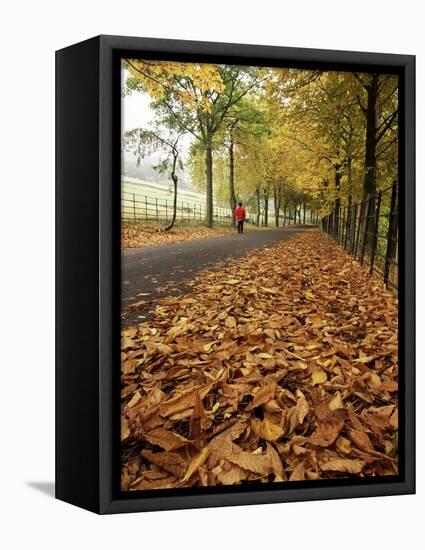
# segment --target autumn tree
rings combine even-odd
[[[361,87],[356,94],[357,101],[365,117],[366,123],[365,155],[364,160],[364,177],[363,192],[364,198],[376,194],[377,186],[377,161],[380,155],[398,139],[397,133],[392,133],[390,140],[386,144],[384,138],[397,123],[398,111],[398,77],[394,75],[376,74],[362,74],[352,73]],[[383,144],[381,150],[378,148]]]
[[[134,129],[125,133],[123,141],[124,146],[128,151],[132,151],[137,158],[138,165],[144,157],[154,151],[164,151],[166,155],[156,169],[162,173],[168,172],[173,183],[173,212],[171,221],[163,228],[167,231],[172,229],[176,221],[177,209],[178,179],[178,170],[183,168],[179,146],[179,142],[184,134],[184,132],[173,132],[171,131],[167,134],[161,134],[159,130]]]
[[[214,65],[194,63],[164,62],[128,59],[126,63],[130,76],[127,80],[127,90],[145,90],[153,100],[152,106],[156,110],[161,122],[167,125],[173,124],[178,126],[180,130],[187,132],[199,141],[204,154],[206,187],[206,224],[211,227],[213,223],[213,149],[215,136],[222,128],[232,108],[240,102],[249,92],[257,87],[262,79],[261,73],[257,68],[231,65]]]

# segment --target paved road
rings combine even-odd
[[[237,234],[185,242],[162,245],[153,247],[124,250],[122,256],[122,292],[123,324],[127,326],[144,320],[153,301],[166,296],[179,294],[188,289],[184,282],[191,279],[201,269],[212,265],[218,262],[238,257],[249,250],[266,247],[288,239],[296,233],[312,227],[313,226],[297,226],[264,230],[250,231],[242,235]],[[128,309],[130,305],[141,302],[139,306]]]

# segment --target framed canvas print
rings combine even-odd
[[[104,513],[403,494],[414,493],[414,181],[414,56],[107,36],[99,36],[57,52],[56,116],[57,271],[56,400],[56,497],[98,513]]]

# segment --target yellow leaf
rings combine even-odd
[[[332,410],[340,409],[345,408],[341,398],[340,392],[337,392],[333,398],[329,403],[329,409]]]
[[[309,299],[313,299],[315,298],[314,294],[310,291],[305,291],[304,293],[305,297]]]
[[[376,388],[380,386],[381,384],[382,383],[379,375],[375,373],[370,373],[368,384],[372,387]]]
[[[204,351],[207,353],[211,351],[212,347],[213,346],[215,342],[213,341],[214,342],[209,342],[203,346]]]
[[[142,398],[142,397],[139,391],[136,391],[131,399],[128,403],[127,406],[130,408],[135,406]]]
[[[280,425],[273,423],[267,418],[261,420],[257,418],[252,418],[252,425],[254,430],[258,436],[266,441],[273,442],[278,440],[284,433],[284,431]]]
[[[130,433],[127,420],[125,417],[121,416],[121,441],[123,441],[129,437]]]
[[[314,385],[321,384],[327,381],[327,376],[326,372],[323,369],[317,368],[313,370],[312,377],[312,384]]]
[[[337,440],[336,442],[336,446],[339,452],[344,453],[342,454],[347,454],[351,452],[351,444],[349,440],[343,436],[340,435]]]
[[[268,294],[272,294],[273,295],[278,294],[278,292],[277,290],[266,287],[260,287],[260,289],[264,292]]]
[[[236,326],[236,321],[234,317],[232,316],[228,316],[225,320],[225,325],[229,328],[235,328]]]
[[[274,357],[273,355],[266,353],[259,353],[258,356],[259,358],[264,359],[273,359]]]
[[[198,454],[193,457],[191,462],[182,480],[183,482],[188,481],[193,474],[197,471],[199,467],[203,465],[207,459],[210,451],[208,446],[202,449]]]

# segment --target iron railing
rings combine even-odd
[[[393,185],[368,197],[359,203],[337,204],[329,215],[322,218],[322,229],[330,235],[350,254],[362,264],[367,264],[370,273],[374,272],[383,278],[386,286],[398,290],[398,202],[399,196],[398,183],[394,181]]]
[[[163,223],[168,222],[172,219],[173,211],[173,198],[168,198],[155,197],[124,191],[121,194],[121,217],[123,221],[146,222],[158,222]],[[176,218],[179,221],[201,223],[205,220],[206,214],[206,207],[204,203],[192,201],[183,200],[177,199]],[[308,211],[304,214],[302,213],[298,215],[298,222],[293,211],[285,216],[280,210],[279,221],[279,226],[301,223],[318,223],[318,217],[317,213]],[[216,223],[231,223],[232,219],[232,209],[217,205],[214,205],[213,212],[213,221]],[[273,208],[270,208],[268,215],[268,226],[275,226],[275,213]],[[255,212],[251,212],[248,222],[255,223],[257,217]],[[262,227],[265,221],[265,214],[262,208],[259,222]]]

